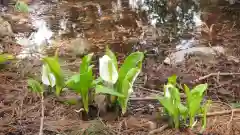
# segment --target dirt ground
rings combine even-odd
[[[165,128],[166,122],[158,119],[160,104],[151,98],[151,94],[157,94],[162,91],[162,86],[172,74],[176,74],[179,78],[179,83],[188,85],[191,87],[201,83],[208,83],[209,87],[207,91],[206,99],[211,99],[213,102],[209,111],[208,116],[207,127],[203,135],[236,135],[240,134],[240,109],[238,109],[240,96],[240,64],[239,57],[240,51],[239,47],[240,39],[240,26],[239,19],[234,18],[227,18],[232,11],[225,10],[225,8],[220,10],[221,12],[220,18],[214,21],[216,33],[213,32],[213,39],[209,41],[209,36],[204,37],[204,32],[200,35],[195,36],[196,42],[199,41],[202,46],[214,46],[219,45],[225,48],[228,54],[224,55],[219,55],[212,57],[188,56],[184,62],[178,65],[167,65],[163,63],[163,58],[171,52],[172,48],[167,46],[159,47],[164,55],[159,55],[154,52],[150,55],[146,55],[143,66],[143,71],[134,86],[134,93],[130,100],[128,113],[126,116],[118,117],[110,113],[102,117],[87,121],[81,120],[80,114],[76,111],[80,107],[77,105],[69,105],[63,104],[53,95],[46,95],[44,105],[45,109],[44,128],[44,134],[49,135],[79,135],[83,134],[104,135],[146,135],[153,132],[160,135],[195,135],[199,134],[200,124],[195,127],[193,131],[187,130],[175,130],[171,128]],[[27,63],[33,63],[29,66],[13,63],[6,66],[0,73],[0,135],[34,135],[39,133],[40,115],[41,102],[39,97],[28,90],[26,81],[29,77],[38,75],[40,71],[40,64],[39,60],[34,59],[24,61]],[[122,39],[115,39],[114,41],[103,39],[100,41],[101,36],[97,37],[91,37],[95,45],[109,43],[110,47],[118,53],[119,59],[123,59],[129,50],[125,51],[124,46],[117,46]],[[97,66],[97,58],[102,55],[101,47],[96,47],[91,51],[95,51],[97,56],[95,62]],[[147,50],[152,47],[137,44],[134,47],[138,50]],[[11,45],[4,48],[9,52],[13,52],[14,48],[19,48],[19,45]],[[240,9],[235,8],[236,16],[240,13]],[[72,70],[77,70],[71,65]],[[124,37],[119,34],[118,37]],[[78,67],[78,64],[73,65]]]

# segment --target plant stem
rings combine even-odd
[[[40,122],[39,135],[43,135],[43,131],[44,119],[44,96],[42,91],[41,94],[41,117]]]
[[[179,126],[179,117],[177,116],[175,116],[174,121],[175,128],[177,128],[178,130]]]
[[[190,115],[189,122],[191,128],[192,128],[194,120],[194,117]]]
[[[116,99],[116,96],[114,96],[110,95],[110,101],[111,103],[115,103]],[[114,89],[114,88],[113,84],[107,82],[106,84],[109,88]]]

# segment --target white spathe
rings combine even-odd
[[[99,69],[100,77],[105,81],[111,84],[115,84],[118,79],[118,72],[114,64],[112,59],[109,56],[105,55],[99,59]],[[109,69],[111,68],[112,70]]]
[[[48,66],[44,65],[42,65],[42,80],[43,84],[47,85],[48,86],[54,87],[56,84],[56,79],[54,75],[52,74],[54,73],[51,73]]]
[[[169,84],[165,86],[167,87],[166,88],[165,95],[164,96],[168,98],[172,97],[171,96],[169,89],[169,88],[173,88],[173,86]]]

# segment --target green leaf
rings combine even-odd
[[[96,94],[99,93],[108,94],[119,97],[124,97],[124,95],[118,92],[113,89],[111,89],[107,87],[101,85],[97,85],[96,88],[95,92],[96,90]]]
[[[167,112],[171,115],[174,115],[176,112],[175,107],[172,102],[171,99],[164,97],[156,97],[163,106],[165,109],[166,107]]]
[[[29,12],[29,10],[28,6],[25,2],[21,1],[18,0],[16,3],[15,7],[16,9],[17,10],[21,12]]]
[[[41,84],[37,81],[32,79],[29,79],[28,82],[28,86],[29,86],[31,91],[36,93],[41,94],[43,92],[43,88]]]
[[[173,100],[172,102],[171,98],[163,97],[157,97],[157,98],[159,101],[167,111],[170,116],[171,117],[172,117],[174,125],[175,125],[175,128],[179,128],[179,116],[180,118],[179,114],[180,115],[179,113],[178,106],[175,105],[177,104],[173,104]]]
[[[136,52],[131,54],[125,59],[125,60],[119,71],[119,80],[123,80],[130,69],[131,71],[131,69],[136,67],[140,65],[138,64],[141,63],[144,57],[144,54],[141,52]]]
[[[89,54],[84,56],[83,60],[82,58],[82,63],[80,65],[80,74],[83,74],[84,72],[88,72],[88,69],[90,65],[92,59],[93,53],[91,53]]]
[[[94,81],[93,82],[94,78],[92,70],[93,66],[94,65],[90,65],[93,54],[94,53],[92,53],[87,55],[82,59],[82,63],[80,65],[80,73],[73,76],[66,82],[67,87],[71,88],[74,91],[82,97],[82,102],[84,106],[85,111],[88,113],[89,109],[88,110],[89,94],[89,90],[92,86],[96,85]]]
[[[188,110],[186,106],[184,106],[181,102],[178,107],[180,112],[180,113],[185,115],[186,114]]]
[[[177,76],[176,75],[172,75],[172,76],[168,78],[168,83],[174,85],[174,87],[177,83]]]
[[[191,90],[191,94],[199,94],[201,97],[203,94],[206,90],[208,86],[207,84],[200,84],[198,85]]]
[[[94,77],[93,79],[92,67],[89,67],[88,72],[81,74],[80,75],[80,86],[82,93],[83,93],[87,94],[89,89],[91,88],[92,84]]]
[[[184,120],[185,125],[186,124],[188,113],[188,108],[181,103],[180,103],[178,107],[179,109],[179,111]]]
[[[13,60],[15,57],[13,55],[7,54],[0,54],[0,64],[4,64],[10,60]]]
[[[80,84],[80,74],[75,74],[77,75],[73,75],[66,83],[66,86],[71,89],[78,93],[80,93],[80,89],[81,89],[79,82]]]
[[[164,85],[164,91],[165,93],[164,97],[159,99],[160,102],[164,107],[170,115],[172,117],[174,125],[175,125],[175,128],[179,128],[179,124],[180,114],[180,109],[182,109],[181,111],[185,111],[183,109],[184,109],[183,106],[181,106],[180,98],[180,94],[179,91],[173,84],[169,83],[166,85]],[[183,107],[181,108],[179,107]]]
[[[208,109],[211,104],[211,100],[208,100],[202,108],[203,112],[201,113],[203,113],[202,126],[202,131],[206,128],[207,120],[207,115]]]
[[[189,104],[189,112],[190,122],[190,126],[193,126],[194,119],[197,113],[201,108],[201,104],[202,98],[201,96],[195,96],[197,95],[193,96],[191,99],[191,102]]]
[[[74,91],[80,95],[81,95],[83,104],[84,106],[85,111],[88,112],[88,103],[89,89],[91,88],[93,81],[92,68],[91,66],[87,67],[89,68],[88,71],[82,74],[78,74],[73,76],[67,81],[66,85]]]
[[[98,78],[94,80],[93,79],[92,86],[92,87],[96,87],[95,86],[100,84],[103,83],[103,79],[100,77]]]
[[[118,66],[117,59],[114,53],[107,47],[106,48],[106,55],[107,55],[112,59],[114,64],[116,68],[117,70],[118,68]]]
[[[140,68],[133,68],[129,70],[125,77],[125,79],[127,79],[130,83],[132,86],[135,81],[141,70]]]
[[[125,114],[127,110],[127,106],[130,95],[131,94],[133,90],[132,91],[132,86],[130,82],[128,80],[127,75],[122,84],[122,88],[121,93],[125,96],[123,97],[119,97],[118,100],[120,105],[122,109],[122,114]]]
[[[126,58],[119,71],[119,75],[117,85],[118,88],[116,89],[120,90],[122,89],[121,86],[122,88],[122,83],[125,78],[125,77],[132,68],[134,68],[139,67],[137,68],[141,69],[142,63],[144,56],[145,55],[141,52],[135,52],[131,54]]]
[[[184,89],[187,99],[187,103],[188,109],[190,105],[189,105],[191,101],[192,95],[188,86],[184,84]]]
[[[62,71],[60,67],[60,65],[57,58],[55,57],[45,57],[47,58],[43,58],[44,63],[47,64],[51,72],[51,74],[52,72],[56,80],[56,87],[57,87],[56,91],[56,95],[59,96],[60,94],[60,92],[62,88],[64,85],[64,77]]]

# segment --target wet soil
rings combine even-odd
[[[186,84],[191,87],[201,83],[209,83],[209,88],[207,92],[206,98],[215,101],[209,112],[215,112],[233,109],[232,103],[237,105],[240,98],[239,87],[240,76],[234,73],[239,73],[240,67],[239,59],[240,25],[239,19],[240,11],[239,6],[229,6],[224,3],[217,4],[189,1],[178,2],[159,0],[161,1],[145,1],[142,6],[143,9],[138,9],[133,10],[132,8],[137,8],[133,1],[129,0],[116,1],[104,0],[96,0],[92,1],[63,1],[59,2],[53,1],[34,1],[29,4],[31,10],[30,14],[24,14],[16,12],[10,6],[7,12],[1,13],[4,19],[11,24],[15,38],[6,36],[0,42],[4,52],[13,53],[18,56],[26,53],[26,58],[15,64],[15,62],[6,66],[0,73],[0,134],[7,135],[28,135],[38,134],[40,119],[40,99],[38,96],[28,92],[26,80],[30,77],[34,77],[39,78],[41,63],[38,58],[42,55],[53,55],[56,48],[59,48],[62,66],[68,76],[78,71],[81,56],[90,52],[95,52],[94,63],[98,67],[98,58],[103,55],[106,44],[116,53],[121,63],[126,55],[137,50],[145,52],[145,57],[143,65],[143,70],[134,86],[134,92],[130,99],[128,115],[120,117],[110,113],[106,113],[102,118],[97,118],[94,120],[82,121],[80,115],[77,111],[80,105],[68,105],[60,103],[53,95],[46,95],[44,103],[45,107],[44,134],[48,135],[63,134],[75,135],[80,134],[101,134],[105,135],[128,134],[144,135],[164,125],[164,121],[158,120],[160,104],[151,98],[153,94],[157,94],[162,91],[163,84],[166,83],[168,77],[173,74],[177,75],[181,84]],[[207,128],[204,135],[238,135],[240,131],[239,113],[227,113],[223,115],[214,115],[208,118]],[[226,51],[226,54],[211,56],[204,56],[192,55],[186,56],[186,60],[177,65],[166,65],[163,61],[169,54],[177,51],[179,47],[184,48],[203,46],[207,47],[216,45],[224,47]],[[186,134],[190,135],[197,134],[196,132],[174,130],[170,128],[157,134],[167,135]],[[21,45],[15,37],[28,38],[34,31],[36,36],[32,36],[33,44]],[[30,53],[27,48],[33,46],[34,51]],[[211,76],[200,78],[213,72]],[[195,131],[199,132],[199,126],[197,126]],[[34,26],[41,23],[41,27]],[[223,75],[220,73],[232,73]],[[43,50],[39,49],[43,46]]]

